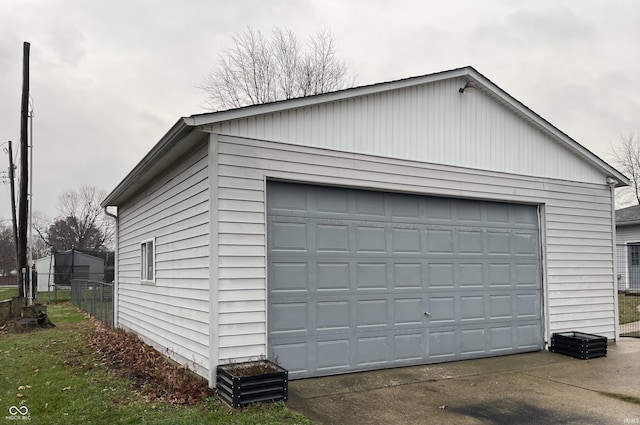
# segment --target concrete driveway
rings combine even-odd
[[[288,406],[312,419],[318,424],[385,424],[631,424],[640,424],[640,339],[624,339],[616,344],[609,342],[608,357],[589,360],[580,360],[546,351],[534,353],[432,365],[400,368],[327,377],[290,381]]]

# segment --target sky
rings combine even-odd
[[[640,0],[466,0],[449,1],[417,0],[187,0],[0,0],[0,170],[7,170],[6,140],[12,140],[16,149],[19,141],[23,41],[30,41],[30,93],[33,100],[33,209],[55,219],[60,194],[86,184],[110,192],[180,117],[205,112],[203,94],[197,87],[215,66],[220,52],[231,45],[231,36],[249,27],[268,35],[274,26],[291,29],[303,43],[312,33],[325,28],[333,34],[340,55],[358,86],[436,72],[470,65],[548,121],[605,160],[610,160],[612,147],[623,137],[640,131]],[[9,184],[0,186],[0,220],[11,218]]]

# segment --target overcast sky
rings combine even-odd
[[[621,136],[640,131],[640,1],[632,0],[471,0],[467,1],[399,0],[200,0],[196,1],[122,0],[0,0],[0,146],[10,139],[18,143],[23,40],[31,43],[31,92],[34,102],[34,209],[55,218],[59,194],[87,183],[110,192],[180,117],[203,112],[203,94],[195,87],[215,65],[220,51],[230,45],[231,36],[248,25],[268,35],[274,25],[292,29],[303,42],[313,32],[326,28],[334,34],[340,55],[361,85],[425,74],[470,65],[547,120],[604,159],[609,159],[610,145],[619,142]],[[9,184],[3,184],[0,193],[0,218],[10,218]],[[0,151],[0,169],[5,171],[9,159],[4,150]]]

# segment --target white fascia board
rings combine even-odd
[[[190,133],[194,129],[185,120],[184,118],[180,118],[148,153],[143,158],[132,170],[101,203],[101,207],[114,206],[118,206],[123,196],[134,191],[143,183],[141,180],[146,173],[157,164],[158,160],[164,157],[168,151],[175,146]]]
[[[351,98],[395,90],[453,78],[463,77],[469,75],[473,68],[469,67],[465,67],[447,71],[421,76],[357,87],[311,96],[274,102],[266,104],[254,105],[230,110],[193,115],[185,119],[189,124],[195,126],[206,125],[258,115],[271,113],[303,107],[338,101]]]

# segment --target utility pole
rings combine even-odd
[[[12,214],[13,234],[15,254],[15,264],[16,270],[19,274],[19,264],[18,241],[18,230],[16,214],[15,180],[12,145],[12,141],[8,141],[9,169],[9,178],[11,198],[11,210]]]
[[[29,146],[30,150],[29,161],[29,200],[28,205],[29,209],[28,230],[28,255],[29,273],[31,281],[30,290],[30,298],[33,302],[37,297],[37,288],[34,275],[34,271],[30,267],[34,267],[33,256],[33,211],[34,209],[33,196],[33,127],[34,111],[35,107],[33,97],[29,96],[31,99],[31,107],[28,115],[29,117]]]
[[[28,185],[28,117],[29,113],[28,109],[29,91],[29,63],[30,43],[24,41],[23,46],[23,79],[21,103],[20,140],[20,178],[18,236],[18,259],[19,267],[18,271],[20,278],[19,297],[27,297],[29,291],[30,269],[27,260],[27,229],[28,207],[27,197]]]

